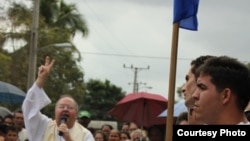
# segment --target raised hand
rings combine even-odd
[[[54,59],[52,60],[50,60],[50,59],[47,55],[45,59],[45,64],[40,66],[38,70],[38,76],[36,80],[37,85],[41,88],[43,87],[46,80],[53,66],[55,61]]]

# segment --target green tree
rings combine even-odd
[[[40,12],[39,27],[38,52],[38,60],[37,67],[43,63],[45,56],[50,56],[56,59],[56,63],[51,75],[45,87],[46,91],[51,98],[53,103],[62,94],[72,94],[80,103],[85,91],[83,80],[83,72],[81,68],[78,64],[81,59],[80,53],[74,45],[70,50],[57,49],[53,47],[44,49],[43,47],[51,44],[58,43],[71,42],[76,32],[79,31],[86,37],[88,30],[84,20],[74,7],[70,3],[69,5],[61,1],[59,5],[54,1],[41,0],[41,10],[45,9],[43,4],[47,2],[47,6],[50,6],[51,2],[54,2],[54,6],[57,6],[51,14],[51,17],[44,15],[44,12]],[[22,4],[16,3],[12,3],[6,14],[8,26],[0,29],[0,48],[3,49],[3,45],[7,43],[13,43],[12,46],[15,47],[15,43],[19,44],[24,43],[18,48],[13,48],[13,52],[4,51],[2,50],[3,55],[10,57],[9,66],[3,69],[9,68],[9,71],[6,71],[0,76],[2,81],[10,82],[20,88],[26,91],[27,78],[29,45],[32,16],[32,9]],[[43,111],[48,114],[54,113],[52,109],[50,106]],[[45,19],[54,19],[49,22]],[[77,52],[79,56],[75,56]]]
[[[86,25],[86,22],[83,17],[78,11],[74,4],[66,4],[63,0],[57,1],[59,0],[49,0],[51,1],[44,0],[40,0],[40,11],[39,28],[39,32],[38,47],[43,47],[52,44],[56,43],[71,42],[76,32],[79,31],[83,36],[87,36],[88,32],[88,29]],[[26,56],[22,61],[27,64],[28,57],[28,51],[30,36],[32,17],[32,8],[28,8],[25,4],[12,2],[6,13],[6,18],[5,22],[7,26],[1,27],[0,32],[0,48],[3,48],[3,45],[7,43],[13,43],[11,46],[13,51],[16,51],[16,47],[15,43],[19,45],[21,41],[25,46],[20,45],[18,49],[21,47],[26,47],[27,51],[24,51],[27,55],[23,54],[22,55]],[[80,53],[76,47],[72,45],[74,51],[78,52],[78,57],[75,61],[80,61],[81,57]],[[14,65],[18,63],[13,62]]]
[[[85,95],[82,103],[80,103],[80,106],[81,110],[86,110],[90,112],[93,120],[114,120],[113,118],[108,115],[108,111],[113,107],[114,107],[117,102],[122,98],[125,96],[125,92],[123,92],[121,88],[116,86],[115,85],[110,83],[110,81],[106,80],[103,82],[99,80],[90,79],[87,83],[86,81],[86,89],[87,91]]]
[[[0,80],[2,80],[8,76],[5,75],[11,73],[9,71],[10,65],[9,65],[11,61],[11,58],[8,56],[2,53],[1,52],[2,51],[0,48],[0,76]]]
[[[55,101],[63,94],[70,94],[76,99],[82,109],[84,108],[92,113],[94,119],[107,120],[114,120],[107,113],[125,94],[122,89],[112,84],[107,79],[104,83],[98,80],[90,80],[85,85],[83,80],[84,74],[81,67],[77,64],[81,59],[79,52],[75,46],[72,46],[71,50],[58,49],[53,47],[44,49],[44,46],[50,45],[56,43],[71,42],[76,32],[81,32],[85,36],[87,35],[88,31],[86,23],[73,4],[66,5],[62,0],[58,5],[57,0],[41,0],[40,9],[39,30],[38,51],[37,68],[43,63],[45,56],[52,56],[56,61],[55,65],[47,82],[44,89],[51,99],[53,104],[43,109],[44,113],[53,117]],[[4,68],[5,69],[4,74],[0,76],[2,80],[9,82],[26,91],[27,73],[30,33],[32,14],[32,9],[30,9],[24,5],[16,3],[13,3],[9,9],[7,15],[9,24],[11,28],[1,29],[0,37],[1,45],[4,45],[6,42],[13,41],[13,43],[20,41],[24,42],[24,45],[17,48],[13,44],[13,52],[1,51],[3,55],[1,58],[8,57],[3,63],[9,62],[11,64],[6,64]],[[75,56],[77,52],[79,56]],[[9,72],[5,70],[9,68]]]
[[[45,0],[41,0],[40,9],[39,31],[38,48],[41,47],[56,43],[71,42],[74,36],[76,31],[80,31],[85,37],[88,33],[88,29],[85,21],[74,5],[75,4],[67,4],[62,1],[60,1],[58,5],[58,0],[51,0],[49,1]],[[15,78],[13,75],[9,76],[10,80],[14,82],[18,86],[25,90],[25,84],[27,76],[28,62],[29,44],[31,27],[32,11],[33,9],[28,8],[25,4],[18,3],[13,2],[10,6],[7,11],[6,16],[6,22],[8,26],[1,28],[0,39],[0,47],[2,48],[4,44],[9,43],[13,43],[12,47],[13,52],[9,53],[12,57],[16,57],[20,59],[13,58],[10,67],[11,71],[21,70],[25,72],[21,74],[16,73]],[[71,58],[77,61],[81,61],[81,57],[80,53],[76,47],[72,46],[73,51],[75,52],[71,54],[74,55],[76,51],[78,54],[78,58]],[[18,48],[13,44],[23,42],[25,45]],[[16,78],[21,78],[20,82],[16,82]],[[25,50],[19,48],[24,47]],[[22,54],[21,60],[20,58],[20,54]],[[37,53],[40,54],[40,51]]]
[[[49,27],[58,27],[69,30],[72,36],[74,36],[75,35],[77,31],[81,33],[82,33],[83,36],[87,36],[88,32],[88,30],[86,22],[83,18],[83,15],[80,14],[77,9],[75,5],[76,4],[67,4],[63,1],[65,0],[60,0],[58,3],[58,0],[41,0],[40,9],[41,16],[45,19],[45,24],[46,22]]]
[[[8,9],[7,8],[7,13],[4,14],[5,20],[2,21],[2,23],[4,23],[0,28],[0,48],[3,48],[6,43],[8,43],[9,44],[8,49],[15,51],[17,49],[15,43],[26,42],[27,42],[30,36],[29,30],[30,32],[31,18],[31,10],[26,6],[24,4],[12,3]],[[12,47],[12,49],[9,48]]]

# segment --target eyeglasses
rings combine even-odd
[[[60,104],[56,107],[62,110],[66,108],[68,110],[74,110],[75,108],[74,107],[69,105]]]
[[[248,120],[249,122],[250,120],[250,110],[244,112],[246,117]]]

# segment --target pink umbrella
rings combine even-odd
[[[126,122],[135,122],[138,126],[147,127],[154,125],[166,124],[166,119],[162,118],[159,118],[158,115],[167,108],[167,99],[162,96],[158,94],[154,94],[143,92],[139,92],[137,93],[131,93],[127,95],[118,102],[108,113],[114,117],[119,121]]]

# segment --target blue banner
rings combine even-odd
[[[173,23],[179,23],[179,27],[182,28],[190,30],[198,30],[198,25],[197,14],[198,10],[199,0],[174,0],[174,14]]]

